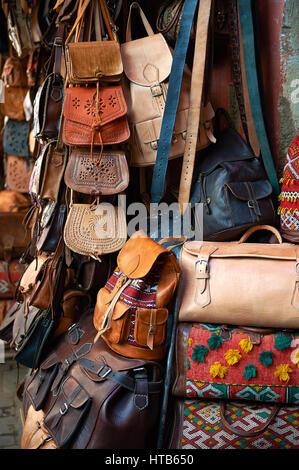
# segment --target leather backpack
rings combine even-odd
[[[229,126],[217,132],[217,142],[211,145],[200,153],[194,175],[193,191],[190,204],[203,203],[202,230],[204,240],[217,240],[221,241],[232,240],[251,226],[264,224],[275,225],[276,216],[272,200],[272,187],[266,175],[261,159],[256,157],[249,146],[234,128],[227,112],[221,108],[216,111],[215,128],[219,129],[220,123],[220,116],[224,115]],[[195,218],[199,213],[196,209]]]

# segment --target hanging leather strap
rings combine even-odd
[[[251,0],[244,0],[239,3],[239,13],[243,44],[244,58],[247,82],[252,114],[255,126],[256,133],[259,141],[262,157],[267,174],[276,196],[278,196],[280,190],[277,176],[265,127],[263,116],[257,71],[257,66],[255,54],[255,40],[253,22],[253,15],[252,11]]]
[[[205,70],[207,51],[208,34],[212,5],[212,0],[200,0],[196,31],[195,46],[190,96],[190,106],[188,114],[186,141],[182,167],[178,202],[179,202],[181,214],[183,214],[186,205],[189,201],[193,174],[200,119],[203,97],[203,93]]]
[[[160,134],[156,159],[153,175],[151,189],[151,198],[154,203],[159,203],[163,195],[164,185],[168,163],[169,156],[177,110],[179,101],[182,80],[185,63],[193,19],[198,2],[198,0],[190,0],[185,2],[180,23],[179,31],[176,42],[173,57],[165,106]],[[207,0],[201,0],[201,3],[206,3]],[[190,97],[190,107],[192,105],[191,96]]]

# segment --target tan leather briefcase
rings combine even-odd
[[[196,241],[185,242],[181,251],[180,258],[181,277],[179,293],[179,321],[213,323],[222,324],[224,323],[243,326],[272,327],[283,328],[299,328],[299,246],[293,244],[283,243],[280,233],[272,226],[254,226],[245,233],[238,242],[218,242]],[[244,243],[253,232],[265,229],[272,231],[278,239],[279,243],[275,244],[263,243]]]

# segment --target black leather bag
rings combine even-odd
[[[261,159],[256,157],[251,149],[234,128],[228,115],[224,109],[218,109],[216,113],[215,124],[217,142],[211,145],[200,153],[195,171],[195,177],[190,204],[203,203],[202,231],[204,240],[215,240],[222,241],[234,239],[251,226],[264,224],[275,225],[276,215],[271,197],[273,188],[267,178]],[[225,116],[229,126],[218,132],[221,114]],[[195,217],[199,217],[200,210],[194,210]]]

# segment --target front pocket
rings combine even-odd
[[[45,362],[41,364],[40,368],[36,371],[28,385],[26,391],[29,396],[32,403],[36,411],[41,410],[47,398],[53,382],[58,372],[59,368],[59,357],[54,352]]]
[[[147,346],[152,350],[156,347],[161,345],[165,342],[166,334],[166,328],[168,316],[168,310],[165,308],[151,309],[141,308],[137,308],[136,313],[135,326],[134,333],[134,337],[137,343],[142,346]]]
[[[89,408],[91,402],[91,398],[87,391],[84,389],[74,377],[70,376],[63,382],[57,398],[48,412],[44,420],[44,425],[54,440],[58,448],[67,447],[73,437],[80,427],[81,423],[85,416]]]

